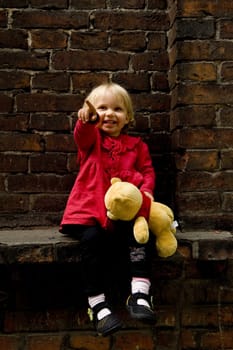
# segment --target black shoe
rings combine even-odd
[[[156,315],[153,309],[151,301],[149,295],[147,295],[143,293],[136,293],[129,296],[126,303],[126,306],[132,318],[148,323],[155,323],[156,321]],[[143,299],[147,301],[150,306],[151,307],[149,307],[142,305],[138,305],[137,301],[139,300],[137,299]]]
[[[110,309],[107,303],[106,302],[102,302],[98,304],[91,310],[91,312],[93,316],[93,321],[98,334],[104,336],[110,335],[118,330],[122,327],[122,324],[120,320],[112,313],[106,316],[100,320],[98,320],[97,316],[98,312],[104,308],[106,308]]]

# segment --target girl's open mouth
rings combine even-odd
[[[116,124],[116,121],[112,120],[104,120],[103,123],[106,124],[112,124],[110,125]]]

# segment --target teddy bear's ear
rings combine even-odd
[[[116,177],[113,177],[111,180],[111,184],[113,184],[117,182],[121,182],[121,179]]]

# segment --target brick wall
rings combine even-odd
[[[60,0],[46,1],[32,0],[10,1],[1,1],[0,20],[0,44],[2,49],[0,53],[0,120],[1,132],[0,155],[0,193],[1,227],[33,226],[59,224],[67,197],[77,173],[76,154],[72,133],[77,110],[92,87],[110,78],[114,81],[123,84],[132,95],[137,117],[136,126],[131,132],[142,136],[150,147],[158,177],[157,197],[171,203],[173,195],[173,186],[174,178],[171,167],[169,117],[171,101],[168,79],[170,64],[166,37],[171,25],[172,17],[165,0],[113,1]]]
[[[173,140],[176,151],[177,182],[176,195],[176,204],[183,226],[202,227],[212,227],[232,230],[233,186],[233,102],[232,94],[233,90],[233,28],[232,24],[233,4],[224,0],[219,2],[186,0],[179,0],[177,14],[177,74],[178,80],[174,112],[172,120],[174,129]]]
[[[232,3],[226,0],[219,2],[178,0],[176,9],[176,0],[87,1],[83,0],[53,0],[45,2],[38,0],[2,0],[0,12],[0,123],[1,130],[0,153],[0,208],[1,212],[0,227],[14,227],[58,225],[66,200],[78,170],[76,163],[76,151],[73,141],[72,132],[76,116],[75,112],[81,106],[84,97],[93,86],[109,78],[125,86],[132,95],[136,113],[136,126],[130,133],[141,135],[149,145],[158,177],[156,198],[172,206],[182,227],[206,227],[226,229],[232,228],[233,185],[232,166],[233,162],[232,93],[233,30],[231,20],[233,9]]]
[[[43,229],[37,230],[33,235],[32,230],[6,231],[0,232],[0,255],[0,350],[147,350],[232,350],[233,328],[233,282],[233,246],[232,235],[225,232],[221,234],[215,232],[199,233],[200,240],[195,237],[195,232],[179,234],[179,247],[177,253],[169,259],[159,259],[155,256],[153,262],[152,292],[158,319],[155,325],[147,325],[131,319],[125,308],[125,304],[129,291],[129,280],[127,274],[127,266],[121,256],[118,266],[122,266],[117,273],[108,275],[108,294],[115,311],[123,321],[124,327],[118,332],[106,338],[98,337],[87,314],[87,303],[80,281],[80,259],[78,243],[50,228],[48,231]],[[9,297],[4,299],[5,294]]]

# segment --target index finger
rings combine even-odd
[[[91,103],[89,100],[85,100],[85,102],[87,105],[89,109],[91,115],[97,115],[96,109],[95,108]]]

